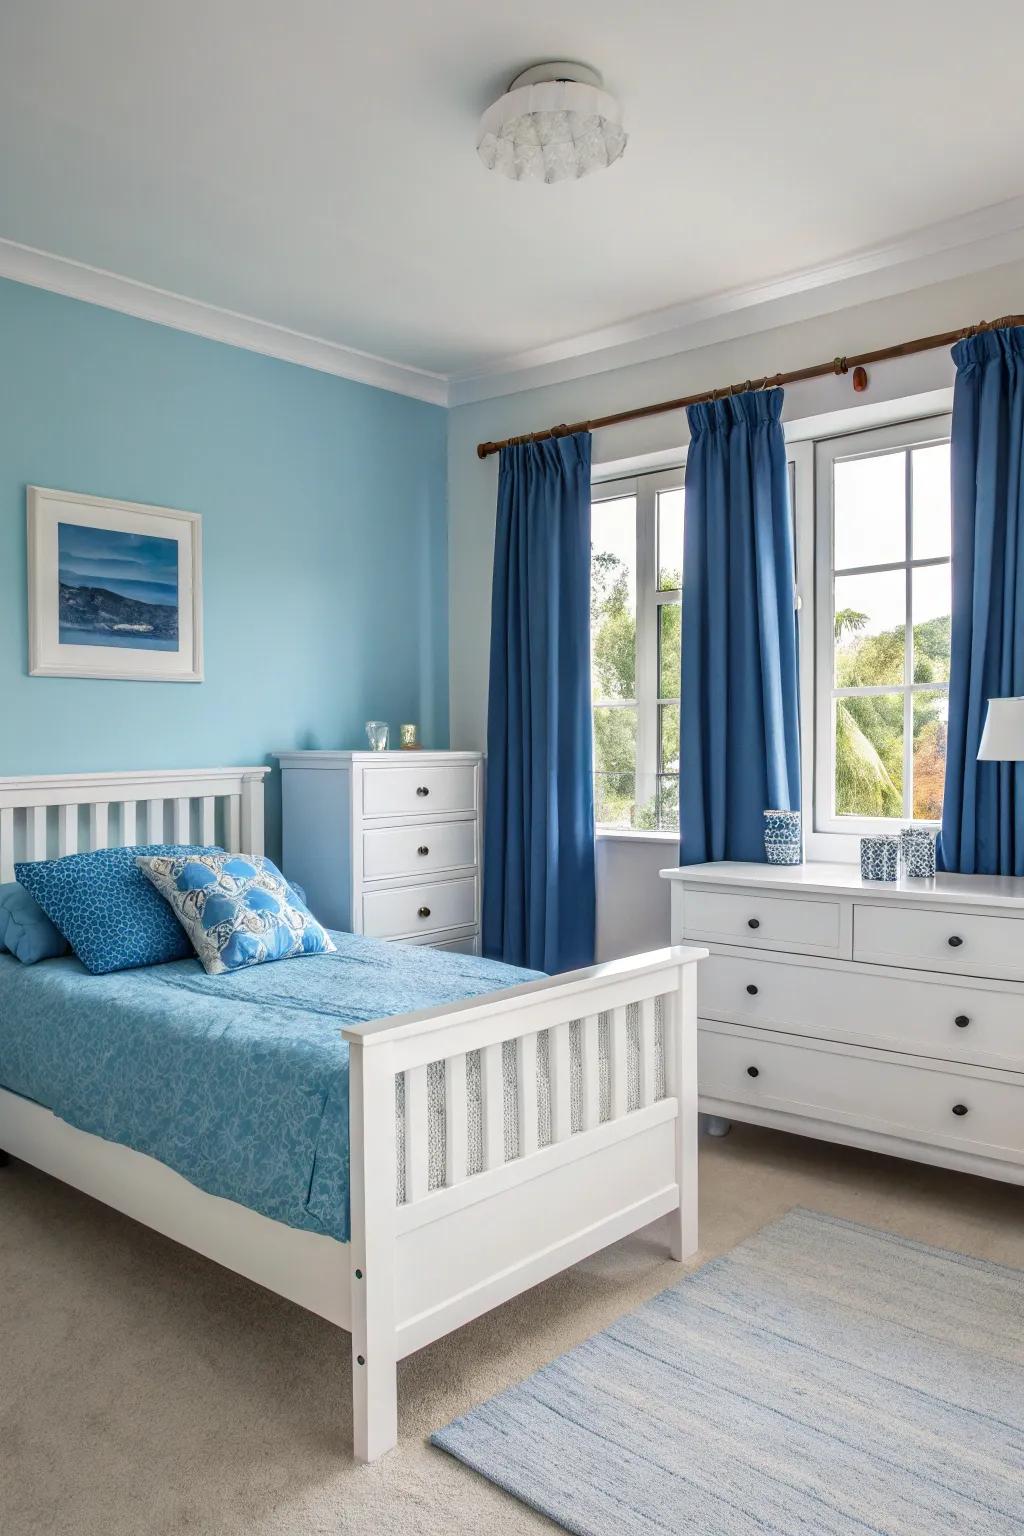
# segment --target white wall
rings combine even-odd
[[[498,456],[479,460],[476,442],[496,439],[811,364],[831,356],[856,353],[1024,309],[1024,261],[669,357],[455,408],[449,412],[448,452],[451,745],[485,749],[491,578]],[[928,414],[942,408],[954,373],[946,351],[897,360],[872,368],[867,394],[854,396],[849,378],[829,376],[788,388],[784,416],[788,436],[802,437],[869,424],[886,414],[888,402],[912,398],[916,405],[908,414]],[[600,959],[662,944],[668,937],[668,883],[657,880],[657,870],[677,861],[672,845],[601,839],[598,860],[598,947]],[[685,446],[686,424],[681,411],[595,432],[592,452],[595,465]]]

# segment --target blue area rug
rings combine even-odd
[[[814,1212],[798,1209],[528,1378],[435,1434],[432,1442],[578,1536],[948,1536],[1021,1536],[1024,1531],[1024,1273]]]

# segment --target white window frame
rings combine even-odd
[[[833,814],[834,768],[834,733],[832,729],[834,661],[833,587],[834,575],[833,467],[837,461],[926,446],[948,440],[952,418],[947,414],[819,440],[814,445],[815,514],[812,527],[804,530],[816,549],[814,560],[816,620],[804,627],[814,638],[813,658],[802,658],[802,716],[804,723],[804,806],[813,808],[813,823],[804,840],[810,857],[854,858],[860,835],[896,830],[910,817],[840,817]],[[906,561],[890,562],[864,570],[907,569],[908,618],[913,617],[909,601],[913,569],[945,562],[943,558],[912,561],[911,526],[912,508],[909,487],[906,500],[907,538]],[[935,683],[914,684],[909,664],[912,633],[910,621],[907,626],[908,665],[903,684],[853,692],[904,693],[907,713],[912,710],[913,693],[935,691]],[[904,806],[911,787],[913,735],[905,726],[904,743]],[[915,824],[935,828],[939,823],[922,821]],[[813,750],[807,749],[813,735]],[[813,719],[813,733],[807,726]]]
[[[635,708],[637,717],[635,803],[645,805],[657,793],[659,704],[678,701],[663,699],[658,694],[658,642],[659,608],[665,603],[679,603],[681,591],[658,591],[657,508],[658,492],[684,487],[684,460],[678,467],[594,481],[591,488],[591,503],[627,497],[636,498],[636,697],[632,700],[595,701],[594,707]],[[597,825],[597,836],[677,842],[678,834],[672,830],[621,828]]]
[[[684,487],[686,454],[681,453],[679,466],[622,476],[621,470],[608,479],[595,478],[591,490],[591,502],[634,496],[637,508],[637,653],[636,657],[637,697],[633,700],[614,700],[594,707],[635,707],[637,711],[637,802],[643,804],[656,793],[657,783],[659,705],[673,701],[661,698],[657,691],[658,608],[665,602],[681,601],[681,591],[658,592],[657,545],[657,492]],[[808,440],[786,444],[794,527],[795,591],[800,652],[800,710],[802,722],[814,721],[814,443]],[[813,728],[805,724],[801,748],[802,785],[805,825],[810,825],[813,784]],[[678,843],[678,833],[671,831],[600,826],[595,829],[600,838]]]

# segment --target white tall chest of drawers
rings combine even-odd
[[[863,881],[855,865],[811,863],[790,868],[725,862],[663,871],[672,884],[672,940],[710,947],[698,980],[700,1108],[709,1115],[770,1126],[1024,1184],[1024,879],[947,875],[888,884]]]
[[[305,888],[311,911],[330,928],[479,954],[480,950],[480,886],[482,754],[475,752],[423,751],[370,752],[298,751],[278,754],[282,774],[283,864],[286,874]]]

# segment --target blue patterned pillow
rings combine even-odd
[[[336,950],[331,939],[271,861],[263,856],[203,852],[183,857],[145,856],[137,860],[140,869],[164,897],[190,939],[207,973],[218,974],[265,962]]]
[[[41,960],[68,954],[70,947],[64,937],[52,923],[32,895],[15,881],[0,886],[0,951],[7,949],[23,964],[32,964]]]
[[[137,855],[177,855],[210,850],[186,845],[155,844],[138,847],[112,848],[65,856],[54,860],[15,864],[16,881],[33,896],[90,972],[101,974],[187,958],[192,953],[189,940],[169,908],[136,866]]]

